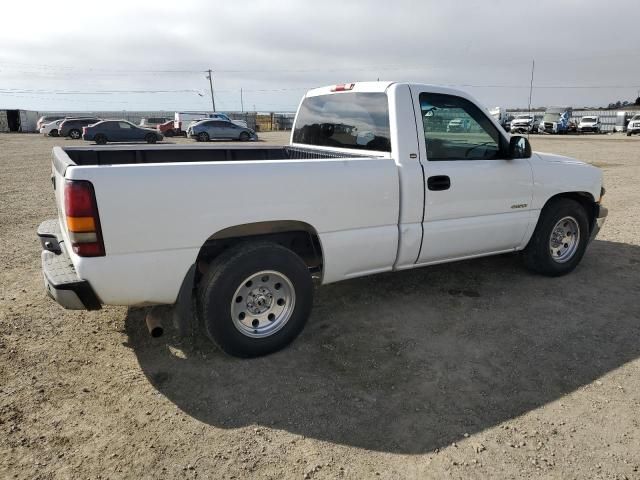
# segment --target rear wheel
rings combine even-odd
[[[154,134],[150,133],[145,136],[145,141],[149,144],[155,144],[157,141],[157,136]]]
[[[574,200],[565,198],[559,198],[549,202],[542,210],[537,226],[523,254],[525,265],[531,270],[549,276],[559,276],[569,273],[578,265],[587,247],[589,236],[589,225],[587,215],[582,205]]]
[[[80,130],[76,129],[73,129],[69,131],[69,137],[72,139],[77,139],[81,138],[81,134]]]
[[[248,141],[250,138],[250,136],[248,132],[241,132],[240,136],[239,137],[240,141]]]
[[[100,145],[104,145],[107,143],[107,139],[105,135],[103,134],[97,134],[94,139],[96,144]]]
[[[313,283],[307,267],[300,257],[293,252],[277,244],[262,242],[243,244],[226,251],[212,263],[200,282],[198,294],[200,317],[207,335],[223,350],[232,355],[243,357],[252,357],[264,355],[277,351],[289,344],[302,330],[310,314],[313,297]]]
[[[207,142],[211,139],[210,138],[207,132],[202,132],[197,135],[197,140],[201,142]]]

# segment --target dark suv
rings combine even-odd
[[[82,135],[82,128],[86,126],[94,124],[102,120],[94,117],[87,117],[85,118],[69,118],[62,122],[59,127],[59,136],[64,137],[69,137],[73,139],[80,139]]]

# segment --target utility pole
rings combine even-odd
[[[243,90],[241,87],[240,92],[241,107],[241,111],[244,112],[243,99]]]
[[[530,84],[529,103],[529,114],[531,114],[531,108],[532,94],[534,77],[535,61],[536,60],[532,60],[531,77]]]
[[[531,117],[531,127],[527,133],[527,138],[529,138],[529,135],[530,131],[534,124],[534,118],[535,118],[532,114],[531,110],[532,94],[534,77],[535,63],[535,59],[532,60],[531,77],[530,85],[529,102],[529,114]]]
[[[214,96],[213,83],[213,79],[212,70],[210,69],[209,68],[207,77],[206,77],[209,81],[210,85],[211,97],[213,112],[217,112],[216,111]]]

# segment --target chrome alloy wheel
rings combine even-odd
[[[558,221],[552,230],[549,241],[549,247],[551,256],[554,261],[558,263],[564,263],[570,260],[575,254],[578,249],[580,238],[580,230],[579,225],[575,218],[568,216]]]
[[[279,272],[269,270],[256,273],[245,279],[237,289],[231,301],[231,314],[234,325],[244,335],[254,338],[263,338],[272,335],[283,328],[292,315],[295,305],[295,291],[291,282],[285,275]]]

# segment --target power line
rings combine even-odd
[[[89,91],[67,90],[27,89],[18,89],[6,88],[4,89],[0,89],[0,93],[17,93],[40,94],[71,95],[100,95],[123,94],[147,94],[170,93],[195,93],[201,96],[203,95],[197,90],[192,89],[172,90],[103,90]]]

